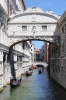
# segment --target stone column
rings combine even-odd
[[[3,88],[3,51],[0,51],[0,89]]]
[[[13,48],[10,48],[9,51],[9,59],[11,71],[11,74],[15,80],[16,77],[14,65],[14,59],[13,52]]]

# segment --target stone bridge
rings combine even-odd
[[[33,66],[40,65],[44,66],[44,68],[47,68],[48,66],[49,65],[45,62],[35,62],[34,61]]]
[[[9,46],[13,46],[19,43],[24,41],[37,40],[45,41],[49,42],[54,43],[57,45],[59,44],[60,32],[59,25],[58,27],[57,21],[59,20],[59,16],[53,14],[48,12],[46,14],[42,9],[38,8],[29,8],[23,13],[18,14],[15,16],[11,16],[9,21],[8,22],[8,31],[7,29],[8,36],[8,40]]]

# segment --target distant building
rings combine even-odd
[[[31,43],[31,53],[32,57],[31,55],[32,63],[34,63],[34,55],[35,57],[34,49],[34,45],[35,44]]]
[[[35,49],[36,59],[36,61],[39,61],[40,59],[40,49]]]
[[[44,61],[44,47],[43,45],[40,49],[40,55],[39,53],[40,59],[40,61]]]
[[[48,62],[48,52],[49,44],[50,43],[46,42],[44,44],[44,62]]]
[[[1,4],[3,8],[9,16],[15,14],[19,13],[17,12],[22,12],[22,13],[26,10],[26,6],[25,5],[24,0],[0,0],[0,4]]]

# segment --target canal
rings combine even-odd
[[[38,69],[36,69],[35,71],[34,69],[32,76],[28,77],[24,76],[22,78],[22,82],[20,86],[16,88],[12,89],[10,89],[10,86],[7,86],[1,94],[0,92],[0,100],[66,100],[66,91],[53,81],[49,78],[48,73],[46,69],[42,72],[44,73],[38,74]]]

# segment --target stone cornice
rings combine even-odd
[[[48,24],[57,24],[57,22],[51,22],[53,23],[49,22],[27,22],[23,23],[8,23],[8,25],[15,25],[13,24],[19,25],[23,25],[23,24],[27,26],[27,25],[31,24],[34,25],[32,24],[36,25],[39,24],[37,25],[41,24],[39,25],[45,24],[43,25]]]
[[[5,45],[0,43],[0,50],[4,50],[2,51],[8,53],[9,49],[9,47]]]
[[[26,10],[26,8],[24,0],[22,0],[23,5],[25,10]]]
[[[0,3],[0,11],[2,11],[4,15],[5,15],[7,19],[9,18],[8,15],[1,5]]]
[[[63,24],[66,20],[66,10],[61,17],[58,22],[59,26],[62,26]]]
[[[35,13],[21,13],[16,15],[11,18],[11,16],[9,22],[15,19],[16,18],[29,15],[40,15],[52,18],[56,20],[57,22],[59,19],[59,18],[52,14],[45,13],[41,13],[37,12],[38,13],[33,12]]]

